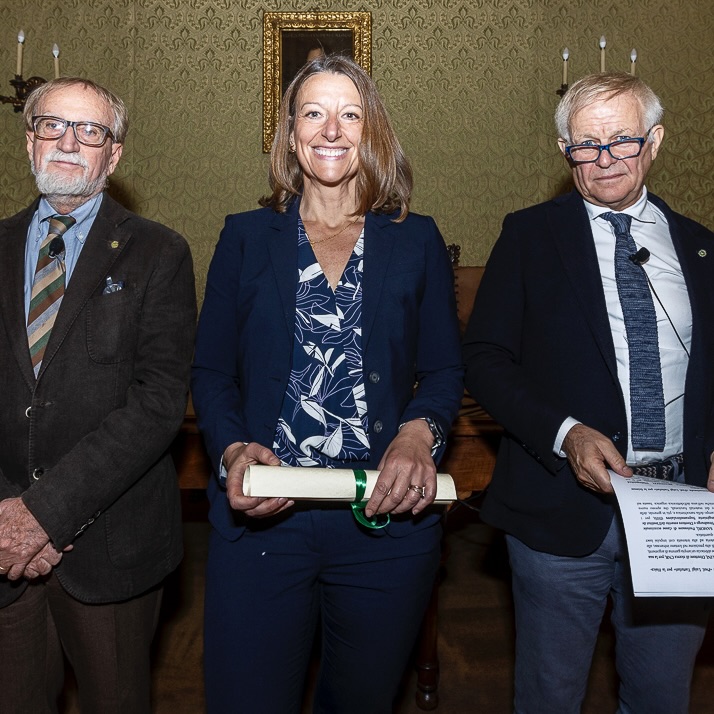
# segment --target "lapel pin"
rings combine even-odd
[[[111,248],[115,249],[119,247],[119,242],[115,240],[111,242]]]
[[[708,252],[704,249],[702,249],[698,251],[699,258],[700,257],[706,257],[707,253]]]

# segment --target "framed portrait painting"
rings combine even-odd
[[[298,71],[307,61],[321,54],[342,53],[350,56],[371,74],[371,12],[307,12],[301,13],[265,12],[263,25],[264,76],[263,129],[263,152],[270,152],[277,124],[281,98],[285,90]]]

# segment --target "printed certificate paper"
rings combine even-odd
[[[704,488],[639,476],[624,478],[610,471],[611,479],[618,501],[624,524],[630,560],[634,592],[636,596],[714,596],[714,494]]]

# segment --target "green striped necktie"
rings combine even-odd
[[[27,328],[29,346],[35,377],[38,374],[53,325],[63,297],[65,288],[64,242],[61,236],[77,221],[69,215],[56,215],[49,218],[49,231],[40,248],[32,289]]]

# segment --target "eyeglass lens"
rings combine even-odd
[[[606,149],[613,158],[619,160],[638,156],[641,151],[641,142],[636,139],[613,142],[608,146],[590,145],[580,145],[570,147],[570,155],[573,160],[586,162],[591,161],[595,161],[599,158],[601,151]]]
[[[64,135],[68,127],[72,126],[76,140],[81,143],[90,146],[101,146],[105,141],[110,130],[102,125],[90,122],[72,122],[52,117],[40,117],[34,120],[34,130],[38,137],[42,139],[59,139]]]

